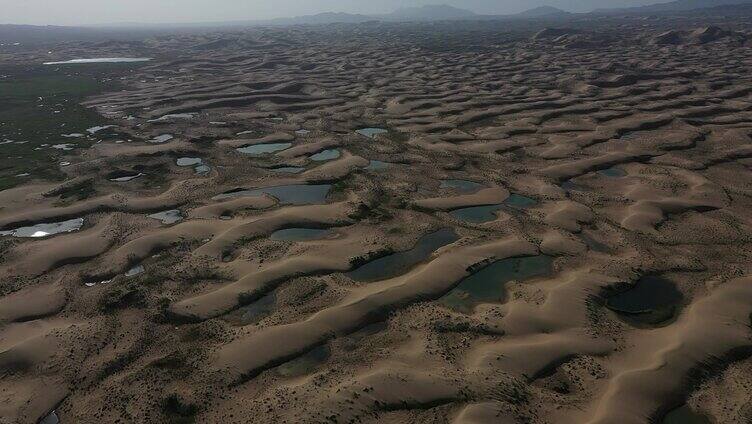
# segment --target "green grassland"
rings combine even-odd
[[[87,128],[107,124],[107,120],[91,110],[79,105],[88,96],[118,88],[118,77],[135,67],[118,64],[97,64],[92,65],[44,66],[0,66],[0,142],[13,139],[13,143],[0,144],[0,190],[11,188],[31,178],[51,180],[60,180],[63,176],[59,168],[60,155],[73,153],[40,146],[75,142],[78,148],[87,148],[95,141],[84,138],[64,138],[61,134],[86,133]],[[28,172],[31,177],[17,177]],[[17,144],[18,140],[26,143]]]

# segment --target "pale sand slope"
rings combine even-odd
[[[50,150],[55,168],[9,179],[23,184],[0,192],[0,231],[83,218],[81,230],[29,239],[0,234],[0,423],[36,423],[54,409],[61,422],[384,423],[660,423],[668,411],[684,404],[716,423],[752,422],[749,405],[752,295],[752,86],[749,18],[707,12],[666,19],[610,16],[578,23],[578,29],[545,29],[534,21],[340,24],[189,33],[131,42],[61,43],[0,51],[10,78],[27,77],[32,65],[58,58],[136,54],[155,58],[147,64],[90,73],[120,82],[124,89],[95,95],[83,103],[102,116],[90,125],[113,124],[114,135],[74,139],[76,150]],[[481,226],[449,211],[474,207],[492,212]],[[265,154],[243,154],[237,147],[288,142],[289,148]],[[17,136],[0,139],[0,153],[24,148]],[[631,296],[638,309],[630,314],[613,304]],[[147,215],[172,210],[176,221],[164,223]],[[377,277],[360,281],[352,271],[364,266]],[[111,176],[140,174],[140,178],[117,182]],[[165,133],[175,137],[164,143],[154,142]],[[364,128],[383,130],[371,138]],[[338,155],[313,155],[336,148]],[[171,112],[191,115],[160,119]]]

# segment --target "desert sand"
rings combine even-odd
[[[18,72],[77,57],[149,57],[151,61],[106,69],[119,86],[84,97],[82,103],[106,129],[70,138],[76,148],[55,150],[58,178],[32,175],[0,192],[0,413],[0,423],[35,423],[53,413],[61,423],[522,423],[658,424],[682,407],[700,423],[752,423],[752,249],[752,28],[745,17],[692,16],[683,18],[610,17],[554,28],[486,23],[365,23],[223,31],[156,37],[137,42],[68,42],[0,54],[0,62],[14,61]],[[64,77],[90,65],[46,65]],[[66,223],[65,231],[45,236],[36,225]],[[359,274],[352,272],[376,259],[383,262]]]

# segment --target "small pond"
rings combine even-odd
[[[0,236],[11,236],[21,238],[40,238],[63,233],[67,233],[77,231],[81,229],[84,223],[84,218],[77,218],[75,219],[53,223],[42,223],[31,226],[17,228],[17,229],[6,231],[0,231]]]
[[[622,169],[614,167],[606,169],[605,169],[598,171],[598,174],[609,177],[615,178],[619,178],[624,177],[628,175],[627,172]]]
[[[147,141],[151,143],[159,144],[167,142],[173,139],[175,137],[171,134],[164,134],[157,136]]]
[[[450,215],[459,220],[471,223],[484,223],[496,220],[498,217],[495,212],[501,209],[503,205],[489,205],[487,206],[479,206],[457,209],[450,212]]]
[[[169,225],[181,221],[184,217],[180,210],[174,209],[176,210],[169,210],[156,213],[148,215],[148,217],[154,219],[159,220],[162,224]]]
[[[110,58],[87,58],[73,59],[65,61],[49,62],[42,63],[45,65],[55,65],[78,64],[85,64],[108,63],[133,63],[144,62],[152,60],[151,58],[140,58],[118,57],[112,57]]]
[[[537,201],[531,198],[517,194],[511,194],[504,202],[505,205],[514,208],[521,209],[525,209],[536,205]]]
[[[551,275],[553,258],[543,255],[529,257],[509,258],[493,263],[461,281],[459,285],[439,300],[440,303],[452,309],[465,313],[471,313],[476,305],[482,303],[501,303],[505,301],[507,296],[506,283],[513,281],[523,281],[534,277]]]
[[[445,188],[452,189],[458,191],[462,193],[471,193],[476,192],[485,187],[484,185],[479,183],[467,180],[457,179],[448,179],[444,180],[441,180],[440,188]]]
[[[269,143],[265,144],[259,144],[237,148],[237,151],[245,154],[254,155],[261,155],[268,154],[284,150],[290,148],[292,145],[292,143]]]
[[[386,162],[375,160],[370,160],[369,165],[364,169],[371,171],[378,171],[386,169],[392,166],[392,164],[388,162]]]
[[[312,185],[300,184],[287,185],[245,190],[237,190],[225,193],[214,197],[213,200],[220,200],[237,197],[257,197],[266,194],[276,198],[281,204],[299,205],[325,203],[329,192],[332,186],[328,184]]]
[[[269,169],[273,172],[280,173],[282,173],[297,174],[303,172],[307,168],[301,167],[288,166],[286,167],[281,167]]]
[[[382,134],[388,133],[388,130],[381,128],[374,127],[370,127],[368,128],[364,128],[356,130],[355,132],[361,135],[372,139],[376,137],[377,135]]]
[[[328,149],[310,156],[310,159],[314,161],[327,161],[336,159],[341,156],[341,152],[337,149]]]
[[[354,280],[362,282],[370,282],[388,279],[398,276],[407,272],[413,267],[429,258],[433,252],[442,247],[458,240],[457,234],[450,228],[445,228],[423,236],[417,241],[415,246],[409,250],[395,253],[369,262],[350,272],[345,274]]]
[[[624,321],[637,327],[646,326],[657,326],[669,322],[677,313],[683,299],[683,295],[677,288],[674,282],[657,275],[648,275],[640,278],[636,283],[625,290],[606,296],[606,306],[617,314]]]

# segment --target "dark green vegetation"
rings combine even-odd
[[[168,422],[174,424],[183,424],[195,422],[195,417],[198,412],[198,407],[181,399],[181,397],[175,394],[172,394],[163,399],[162,404],[162,410],[166,417]]]
[[[59,187],[43,195],[46,197],[58,197],[62,200],[83,200],[91,197],[95,193],[94,180],[95,179],[89,178],[73,182]]]
[[[281,365],[276,370],[281,377],[296,377],[308,374],[316,370],[317,368],[328,360],[330,356],[330,351],[327,345],[324,345],[317,347],[303,355]]]
[[[49,147],[56,144],[72,143],[81,148],[89,147],[95,140],[88,138],[64,138],[62,134],[82,133],[87,135],[86,129],[98,125],[105,125],[107,120],[80,105],[85,97],[117,88],[116,78],[135,65],[98,64],[82,66],[0,66],[0,144],[0,178],[0,190],[11,188],[30,178],[60,180],[63,176],[59,169],[59,159],[63,151]],[[29,177],[17,176],[28,173]]]

